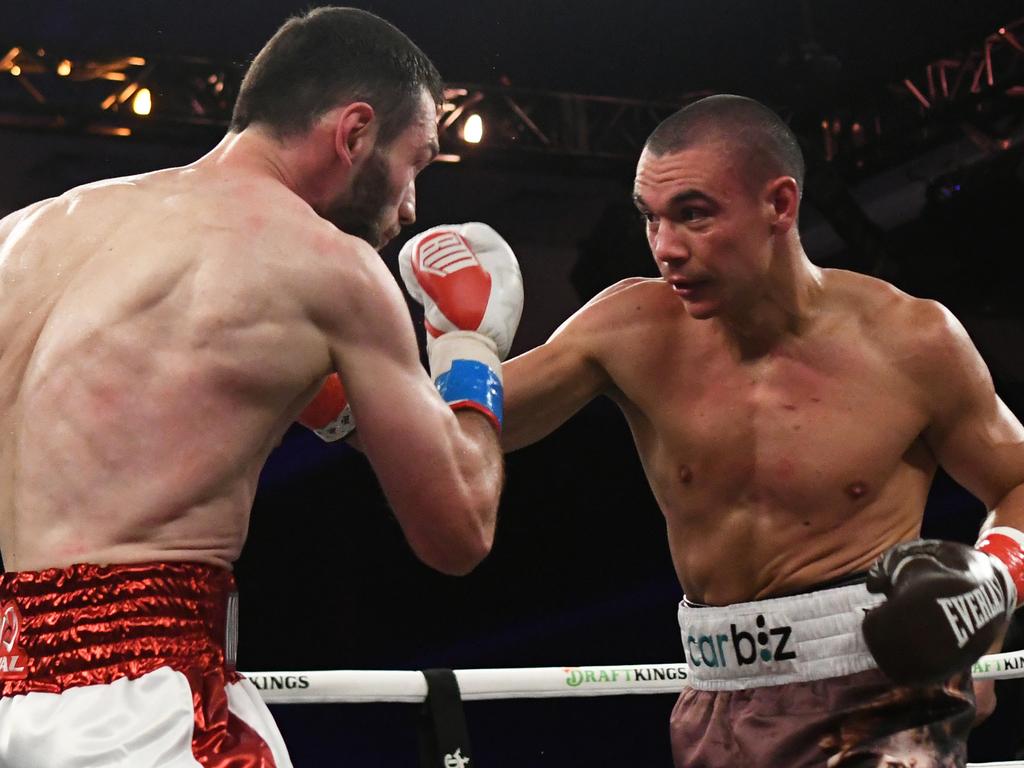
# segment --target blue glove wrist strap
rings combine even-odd
[[[442,397],[453,409],[470,408],[484,412],[495,424],[500,431],[503,415],[503,386],[496,373],[488,366],[480,361],[464,359],[452,360],[451,368],[436,378],[435,384]]]

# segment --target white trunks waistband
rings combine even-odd
[[[678,616],[689,673],[688,686],[702,690],[735,690],[825,679],[873,669],[876,665],[867,648],[861,630],[864,612],[885,600],[884,596],[869,593],[863,583],[796,595],[718,607],[688,607],[684,602],[679,605]]]

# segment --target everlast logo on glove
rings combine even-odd
[[[994,619],[1005,616],[1007,612],[1003,593],[995,582],[986,582],[965,594],[952,597],[940,597],[936,599],[944,612],[947,620],[956,637],[958,648],[963,648],[975,633]]]
[[[701,631],[693,627],[687,637],[686,648],[689,664],[694,667],[726,668],[753,665],[757,663],[767,664],[795,660],[797,656],[790,643],[792,628],[788,623],[769,627],[763,615],[757,615],[752,623],[729,623],[728,632]]]

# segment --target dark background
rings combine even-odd
[[[998,390],[1016,414],[1024,413],[1021,227],[1024,193],[1020,148],[1022,100],[990,90],[941,111],[917,109],[901,81],[923,82],[927,62],[965,56],[1001,26],[1024,16],[1021,2],[722,0],[718,2],[594,2],[383,0],[355,3],[398,24],[434,59],[447,80],[681,103],[699,92],[736,92],[762,99],[783,113],[802,134],[811,170],[801,232],[812,261],[879,274],[913,294],[941,299],[963,320],[994,374]],[[664,662],[681,659],[674,607],[681,595],[665,548],[664,524],[643,477],[627,428],[613,405],[597,400],[549,438],[507,458],[507,482],[493,554],[471,575],[459,580],[434,573],[412,557],[364,459],[344,446],[326,446],[300,429],[292,430],[266,467],[253,511],[250,538],[236,569],[242,592],[240,666],[249,670],[466,668]],[[418,229],[449,221],[484,220],[505,234],[522,261],[528,300],[513,354],[535,346],[596,290],[624,275],[652,272],[639,223],[629,210],[630,164],[587,164],[534,156],[518,163],[490,162],[484,152],[474,162],[430,167],[420,178]],[[0,0],[0,42],[76,52],[204,57],[244,64],[288,15],[309,6],[298,2],[104,2]],[[669,765],[667,730],[671,696],[636,696],[594,700],[489,702],[466,705],[479,766]],[[7,126],[0,128],[0,214],[89,180],[189,162],[214,144],[217,133],[174,140],[124,139]],[[405,766],[414,764],[413,706],[379,705],[275,707],[297,766]],[[911,116],[886,123],[885,150],[827,161],[815,131],[820,120],[872,111]],[[972,541],[983,512],[979,504],[945,477],[938,478],[927,509],[925,533]],[[988,748],[974,744],[971,759],[994,759],[1011,754],[997,734],[1020,734],[1020,713],[1011,712]],[[1018,64],[1000,76],[1024,82]],[[383,254],[392,267],[398,243]]]

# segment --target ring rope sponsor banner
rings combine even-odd
[[[975,679],[1008,679],[1024,677],[1024,650],[983,656],[972,667],[972,674]]]
[[[685,663],[592,666],[454,670],[464,700],[482,700],[526,698],[587,697],[610,695],[677,693],[686,686],[689,673]],[[264,700],[269,704],[392,702],[416,703],[425,701],[427,690],[426,680],[419,671],[331,670],[330,671],[252,672],[243,673],[259,690]],[[1024,677],[1024,650],[982,657],[972,668],[975,679],[999,679]]]

